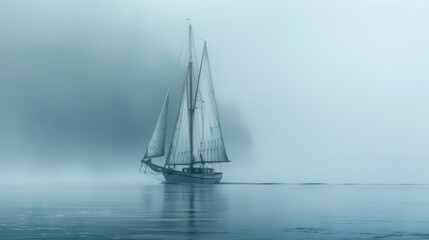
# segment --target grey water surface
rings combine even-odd
[[[1,187],[0,198],[0,239],[429,239],[429,185],[358,185],[348,184],[342,185],[320,184],[247,184],[225,183],[216,185],[186,185],[174,184],[95,186],[29,187]]]

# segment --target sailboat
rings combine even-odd
[[[230,161],[227,156],[224,143],[214,91],[210,69],[207,46],[205,41],[200,64],[196,59],[195,49],[191,23],[186,34],[187,42],[187,55],[183,69],[186,74],[182,75],[182,89],[180,105],[177,117],[174,126],[174,130],[171,139],[167,139],[167,120],[171,83],[167,93],[152,136],[150,140],[145,155],[141,161],[140,172],[145,165],[145,172],[150,169],[152,173],[162,175],[166,183],[207,183],[211,184],[219,182],[223,176],[222,172],[215,170],[215,166]],[[157,164],[152,161],[158,158],[165,158],[164,164]],[[167,140],[171,143],[167,154],[165,154],[165,148]]]

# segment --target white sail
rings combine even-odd
[[[160,114],[154,131],[145,154],[144,159],[159,157],[164,156],[165,141],[166,135],[166,131],[167,117],[168,107],[169,93],[167,93],[167,95],[164,101],[164,103]]]
[[[206,43],[204,46],[199,75],[196,88],[196,96],[193,104],[195,108],[194,113],[193,128],[194,126],[193,135],[193,144],[194,142],[193,153],[194,163],[203,163],[228,162],[228,160],[224,144],[218,113],[214,90],[213,85]]]
[[[182,95],[181,105],[180,108],[179,115],[176,121],[176,124],[168,156],[167,157],[166,165],[187,165],[191,164],[190,140],[189,127],[188,99],[187,88],[187,84],[185,84]]]

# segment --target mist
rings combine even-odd
[[[152,180],[138,172],[139,165],[154,127],[169,83],[175,76],[175,66],[187,26],[186,18],[191,18],[195,31],[197,49],[201,49],[200,37],[207,41],[215,89],[226,146],[231,163],[222,165],[225,181],[327,182],[392,183],[428,183],[427,169],[429,165],[429,121],[428,70],[429,58],[428,3],[421,1],[333,1],[220,1],[212,2],[186,1],[0,1],[0,155],[0,171],[3,181],[66,179],[90,180],[131,178],[135,181],[148,182]]]

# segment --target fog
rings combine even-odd
[[[429,83],[429,31],[427,27],[429,3],[422,1],[241,1],[8,1],[0,1],[0,179],[4,182],[25,181],[112,180],[154,181],[138,172],[139,164],[153,130],[170,80],[175,77],[175,65],[187,27],[186,17],[192,19],[197,47],[201,53],[201,37],[208,42],[214,84],[226,146],[231,163],[223,165],[224,181],[277,182],[388,183],[429,183],[427,172],[429,165],[429,113]]]

